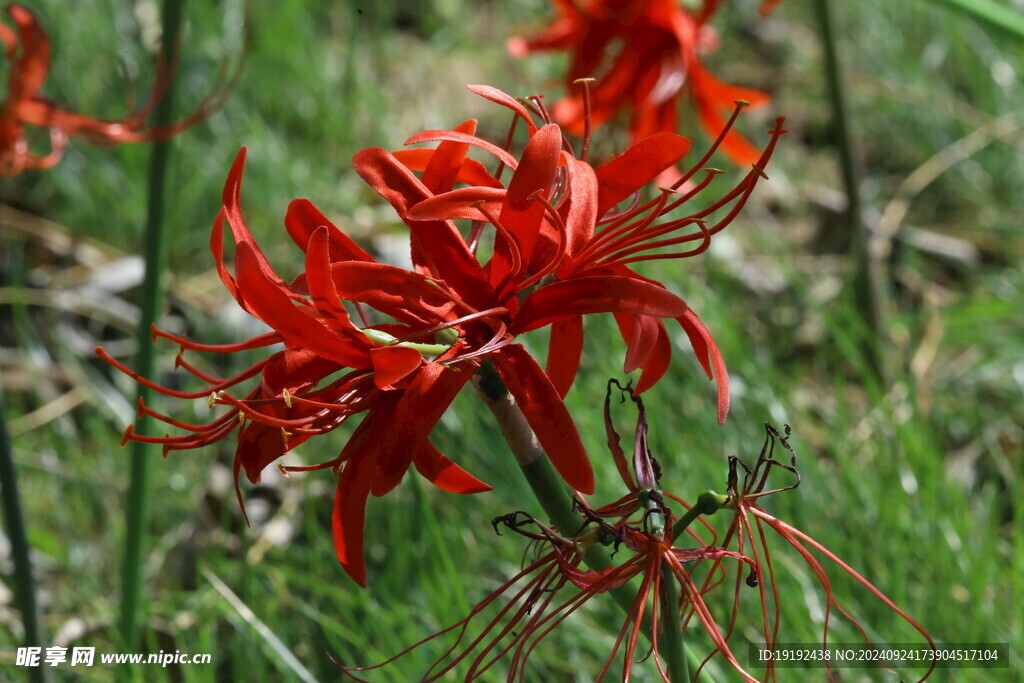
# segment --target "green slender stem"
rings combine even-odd
[[[23,642],[26,647],[44,647],[44,639],[30,557],[30,548],[20,501],[12,450],[7,426],[2,384],[0,384],[0,495],[3,507],[6,533],[9,539],[14,567],[14,580],[15,594],[24,630]],[[45,683],[52,680],[48,666],[37,666],[28,668],[29,680]]]
[[[1024,15],[1018,10],[1014,9],[1007,5],[997,3],[993,0],[938,0],[966,13],[990,26],[1006,32],[1019,39],[1024,39]]]
[[[666,641],[664,658],[668,668],[668,676],[671,683],[691,683],[688,663],[682,637],[682,624],[680,614],[680,605],[679,592],[675,577],[669,565],[663,562],[661,569],[660,594],[661,621],[659,639]]]
[[[166,178],[171,146],[170,139],[154,143],[150,159],[147,220],[145,230],[145,273],[140,303],[141,315],[137,332],[137,353],[135,367],[142,376],[152,376],[154,356],[150,327],[155,323],[160,306],[162,272],[164,268],[164,233],[163,226]],[[123,643],[128,647],[135,645],[141,611],[141,590],[143,566],[146,548],[146,530],[149,514],[149,454],[144,444],[132,441],[130,483],[128,495],[125,553],[122,568],[122,592],[120,632]],[[162,19],[163,43],[169,65],[176,63],[183,0],[165,0]],[[172,122],[174,82],[172,80],[154,113],[154,125],[167,125]],[[137,398],[145,401],[149,395],[149,389],[140,385]],[[145,432],[145,420],[139,428]]]
[[[870,236],[862,219],[858,169],[850,127],[844,88],[846,81],[838,52],[829,0],[814,0],[823,47],[827,94],[831,107],[842,181],[848,204],[846,213],[847,231],[854,257],[853,293],[856,307],[868,331],[863,337],[863,351],[870,367],[881,380],[889,376],[880,347],[882,336],[882,311],[885,286],[879,265],[871,255]]]

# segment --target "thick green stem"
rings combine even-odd
[[[671,683],[690,683],[691,679],[682,634],[679,592],[673,572],[667,563],[663,563],[661,568],[660,593],[661,622],[659,626],[659,641],[665,644],[664,650],[664,659],[668,669],[668,676]]]
[[[872,258],[870,235],[862,219],[858,169],[850,127],[844,89],[846,82],[838,53],[829,0],[814,0],[823,47],[827,94],[830,102],[843,186],[848,202],[846,214],[847,234],[854,256],[853,293],[856,307],[866,328],[862,345],[865,358],[879,379],[886,380],[887,373],[880,347],[883,339],[882,310],[885,293],[884,276],[876,259]]]
[[[135,367],[142,376],[152,376],[154,356],[151,334],[160,307],[162,273],[164,266],[164,235],[163,225],[167,168],[171,149],[171,140],[163,140],[153,145],[150,161],[148,195],[148,208],[145,232],[145,273],[140,304],[141,314],[137,334],[138,347]],[[122,596],[120,622],[120,634],[125,647],[133,647],[136,641],[140,613],[142,574],[145,556],[146,532],[149,515],[149,461],[152,455],[142,442],[132,442],[130,483],[128,495],[125,552],[122,568]],[[177,50],[183,0],[165,0],[162,19],[163,33],[162,41],[168,64],[177,64]],[[168,125],[172,122],[174,81],[171,81],[154,113],[154,125]],[[140,385],[138,396],[141,401],[148,398],[149,390]],[[145,432],[145,421],[139,428]]]
[[[30,548],[20,501],[12,450],[7,427],[2,385],[0,385],[0,495],[2,499],[6,533],[9,539],[14,567],[14,582],[15,594],[24,630],[23,642],[26,647],[45,647],[30,557]],[[52,679],[47,666],[35,666],[28,669],[29,680],[47,683]]]
[[[572,495],[541,448],[522,412],[515,403],[491,362],[487,360],[472,379],[484,402],[495,417],[510,448],[535,496],[550,520],[561,533],[571,536],[579,530],[581,519],[579,513],[574,511]],[[599,570],[612,565],[614,561],[607,547],[594,543],[588,547],[584,555],[584,561],[592,570]],[[609,591],[618,604],[627,612],[632,610],[635,594],[631,594],[626,586]],[[681,630],[679,648],[682,652]]]

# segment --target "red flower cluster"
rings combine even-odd
[[[80,135],[101,143],[144,142],[168,138],[204,119],[223,104],[230,87],[218,88],[189,116],[173,124],[162,126],[146,125],[146,118],[164,95],[173,75],[173,69],[161,60],[157,70],[157,79],[147,104],[119,121],[106,121],[77,114],[62,109],[39,94],[48,74],[51,49],[50,40],[31,11],[13,3],[5,9],[14,22],[14,30],[0,22],[0,40],[5,48],[6,58],[10,62],[6,100],[0,110],[0,175],[14,176],[26,169],[37,170],[52,168],[60,159],[68,136]],[[43,128],[49,132],[51,146],[49,152],[41,154],[31,151],[25,127]]]
[[[769,96],[761,91],[727,84],[713,76],[702,64],[701,55],[716,48],[718,37],[709,24],[720,0],[703,0],[698,10],[686,10],[678,0],[553,0],[558,16],[546,29],[531,38],[515,37],[508,41],[508,52],[518,57],[540,50],[565,50],[571,52],[571,61],[564,81],[570,89],[577,80],[597,77],[592,106],[593,123],[600,124],[625,108],[631,112],[630,130],[634,142],[660,131],[678,131],[678,98],[684,90],[696,108],[700,124],[712,138],[720,134],[735,100],[744,100],[756,105],[768,103]],[[554,119],[577,135],[583,133],[586,110],[583,98],[576,94],[554,104]],[[735,131],[726,137],[722,149],[736,164],[745,165],[757,161],[760,151]],[[760,9],[764,14],[780,0],[767,0]]]
[[[211,377],[179,356],[178,364],[209,385],[202,391],[184,392],[150,383],[99,351],[110,363],[159,392],[180,398],[209,397],[210,405],[229,405],[230,411],[207,425],[184,424],[141,405],[139,410],[189,432],[183,436],[150,437],[127,431],[126,439],[160,443],[168,450],[197,448],[219,440],[239,427],[235,469],[257,482],[261,471],[291,448],[316,435],[333,430],[355,414],[366,413],[342,452],[330,461],[304,469],[333,468],[338,481],[333,523],[338,558],[357,583],[366,583],[362,545],[365,504],[369,494],[381,496],[396,486],[410,466],[444,489],[465,493],[487,489],[431,446],[428,434],[483,359],[493,363],[558,472],[572,488],[588,494],[594,490],[593,472],[572,419],[561,400],[575,377],[582,345],[582,315],[614,313],[628,345],[627,369],[642,368],[641,388],[651,386],[667,369],[671,344],[661,319],[676,319],[689,334],[700,361],[719,384],[719,418],[723,420],[729,404],[725,367],[711,336],[682,299],[627,267],[636,260],[683,257],[700,252],[740,209],[764,171],[757,166],[720,200],[686,217],[660,220],[710,184],[714,171],[682,195],[665,188],[656,199],[615,208],[689,151],[687,140],[664,132],[641,142],[597,169],[566,150],[557,124],[537,125],[526,106],[493,88],[475,85],[472,90],[506,107],[526,122],[530,137],[519,156],[476,136],[474,120],[449,131],[425,131],[408,142],[441,141],[437,149],[363,150],[354,157],[355,169],[396,211],[409,228],[414,271],[378,264],[303,198],[292,202],[285,220],[289,234],[305,253],[305,271],[288,284],[275,273],[253,240],[240,211],[240,186],[245,155],[243,149],[229,175],[210,244],[224,285],[244,309],[274,330],[238,345],[208,346],[156,331],[191,351],[222,353],[284,344],[285,348],[230,379]],[[547,372],[514,340],[518,334],[550,325],[552,329]],[[476,146],[513,171],[507,186],[467,154]],[[474,254],[487,224],[495,230],[494,256],[482,264]],[[234,277],[224,263],[223,222],[227,221],[235,244]],[[783,130],[777,125],[759,163],[764,166]],[[698,245],[684,252],[644,252],[690,242]],[[243,382],[260,378],[244,395],[231,394]],[[707,216],[728,206],[724,216],[712,225]],[[463,219],[471,222],[466,238],[454,221]],[[706,157],[679,184],[698,173]],[[687,227],[694,231],[682,236],[669,236]]]

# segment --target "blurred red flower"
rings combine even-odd
[[[7,94],[0,113],[0,175],[14,176],[26,169],[39,170],[51,168],[60,160],[68,136],[83,136],[96,143],[120,143],[153,141],[171,137],[205,118],[222,105],[232,86],[215,87],[213,92],[192,114],[177,122],[166,126],[146,125],[146,118],[163,96],[173,76],[173,66],[164,63],[163,53],[157,69],[157,79],[147,104],[118,121],[107,121],[66,111],[39,94],[48,75],[51,50],[50,40],[32,12],[20,5],[12,4],[5,9],[14,22],[14,30],[0,22],[0,41],[4,45],[9,67]],[[45,155],[31,151],[25,127],[41,128],[49,132],[51,149]]]
[[[725,127],[726,116],[737,99],[756,105],[766,104],[770,97],[762,91],[728,84],[713,76],[702,64],[701,55],[717,48],[718,36],[708,23],[718,7],[718,0],[704,0],[696,10],[686,10],[678,0],[552,0],[558,15],[540,34],[527,38],[515,36],[506,44],[511,55],[521,57],[540,50],[566,50],[572,55],[564,81],[570,89],[578,79],[597,78],[591,105],[593,123],[601,124],[621,110],[629,110],[632,141],[637,141],[658,132],[679,130],[678,101],[683,90],[694,105],[701,125],[710,137],[717,137]],[[553,108],[554,119],[579,136],[585,129],[586,105],[579,94],[558,101]],[[739,165],[754,163],[760,155],[759,150],[737,132],[732,130],[721,145],[724,152]]]

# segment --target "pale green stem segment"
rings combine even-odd
[[[137,355],[135,366],[140,375],[148,377],[153,375],[154,355],[150,329],[156,320],[161,298],[161,280],[165,257],[163,222],[166,178],[171,145],[170,139],[153,144],[150,161],[147,216],[144,247],[145,271],[140,304],[141,312],[137,334]],[[120,625],[120,636],[125,647],[135,647],[141,612],[141,588],[149,510],[149,465],[152,455],[142,442],[131,442],[131,471],[127,507],[125,549],[122,571],[122,587]],[[168,64],[176,64],[183,0],[165,0],[162,19],[163,33],[162,40]],[[177,79],[172,79],[154,113],[153,123],[158,126],[172,124],[174,87]],[[140,384],[138,397],[144,401],[151,392]],[[145,431],[145,419],[139,427]]]

